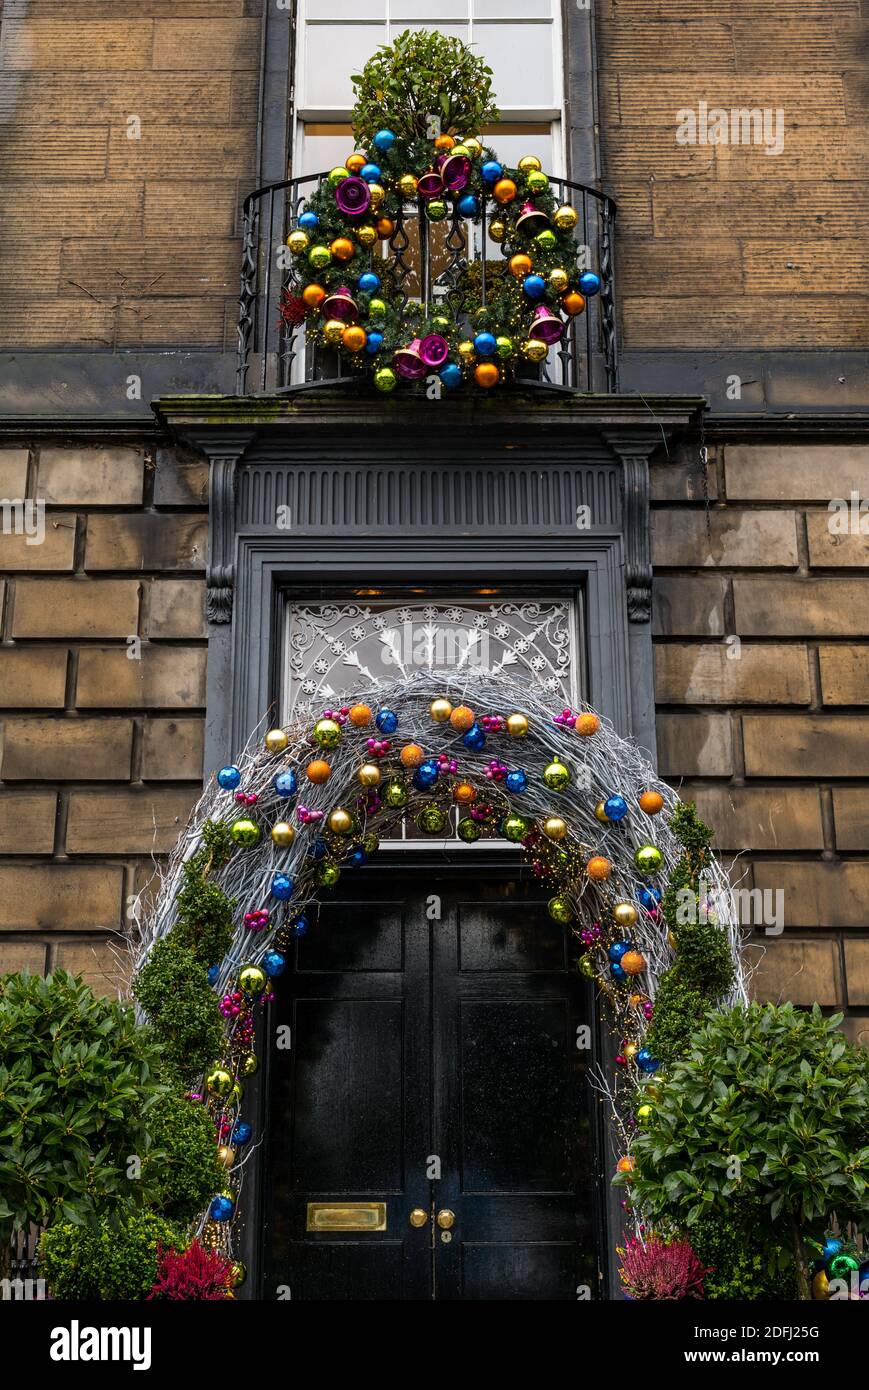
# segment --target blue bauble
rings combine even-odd
[[[474,339],[474,347],[479,356],[490,356],[495,353],[497,346],[496,339],[494,335],[488,332],[480,332]]]
[[[300,229],[309,233],[315,230],[319,225],[319,216],[314,212],[309,210],[302,213],[298,220],[298,225]]]
[[[458,200],[458,210],[461,216],[465,218],[475,218],[479,212],[479,205],[476,197],[472,194],[465,194]]]
[[[212,1200],[209,1210],[211,1218],[215,1221],[220,1222],[230,1221],[234,1213],[234,1204],[229,1198],[222,1196],[217,1196]]]
[[[297,792],[297,780],[296,773],[291,770],[280,772],[273,780],[273,786],[278,795],[284,797],[294,797]]]
[[[364,848],[362,845],[353,845],[345,857],[345,863],[350,867],[360,867],[366,862],[368,857]]]
[[[234,1146],[239,1145],[243,1145],[249,1142],[252,1136],[252,1129],[250,1124],[246,1122],[238,1121],[233,1128],[231,1136],[231,1144]]]
[[[463,736],[462,742],[470,751],[480,751],[485,747],[486,741],[484,732],[480,726],[475,723],[471,727]]]
[[[643,1072],[649,1074],[654,1072],[659,1068],[661,1064],[660,1060],[653,1057],[647,1048],[642,1048],[637,1052],[635,1060],[638,1068]]]
[[[374,295],[381,286],[381,282],[380,277],[373,272],[367,271],[360,275],[357,282],[359,290],[367,294]]]
[[[611,977],[617,981],[624,981],[627,977],[627,973],[619,963],[612,963],[610,966]]]
[[[367,353],[374,355],[379,351],[383,344],[384,336],[382,333],[376,330],[372,330],[368,332],[365,348]]]
[[[601,286],[601,280],[598,275],[590,271],[586,271],[581,274],[579,280],[579,288],[581,293],[585,296],[592,296],[600,292]]]
[[[398,716],[391,710],[385,707],[377,714],[375,722],[379,731],[386,734],[390,734],[395,732],[398,726]]]
[[[271,887],[271,895],[281,901],[286,901],[291,897],[294,890],[294,881],[288,876],[281,873],[276,873],[273,877]]]
[[[631,948],[630,941],[620,940],[611,944],[608,950],[608,956],[611,962],[616,963],[620,962],[622,958]]]
[[[536,274],[532,274],[525,277],[523,284],[523,289],[525,293],[529,298],[536,299],[541,298],[545,292],[546,288],[546,282],[542,276]]]
[[[225,790],[234,790],[239,786],[241,779],[241,773],[237,767],[230,765],[221,768],[217,774],[217,781],[219,786]]]
[[[428,790],[436,783],[439,772],[439,768],[437,762],[433,760],[425,760],[416,770],[412,779],[413,786],[418,790]]]
[[[628,806],[626,800],[622,797],[618,795],[614,795],[606,800],[604,804],[604,812],[608,820],[615,822],[622,820],[628,812]]]
[[[826,1262],[841,1251],[843,1247],[843,1242],[837,1238],[830,1237],[824,1243],[822,1255],[824,1262]]]
[[[652,887],[640,886],[637,891],[637,899],[643,907],[650,911],[656,907],[660,903],[662,895],[659,889]]]
[[[309,929],[309,920],[302,914],[291,923],[291,931],[296,938],[306,935]]]
[[[507,790],[512,793],[522,793],[527,789],[528,781],[527,775],[523,769],[518,769],[508,773],[505,779],[505,786]]]
[[[209,986],[214,986],[218,981],[220,973],[220,965],[211,965],[207,971],[207,978]]]
[[[484,182],[494,184],[501,178],[503,171],[503,167],[498,161],[487,161],[482,165],[481,172]]]
[[[372,183],[379,183],[382,176],[381,168],[377,164],[371,163],[366,163],[360,171],[360,177],[367,182]]]
[[[312,848],[312,855],[315,860],[321,860],[328,854],[328,848],[324,839],[319,838],[314,841]]]
[[[463,378],[461,368],[455,363],[447,363],[441,370],[439,374],[441,382],[446,388],[451,390],[457,388],[462,384]]]
[[[382,153],[388,152],[394,144],[396,139],[395,133],[385,127],[377,131],[374,136],[372,142],[375,147]]]
[[[282,974],[286,968],[286,959],[284,955],[277,951],[271,950],[264,956],[262,964],[265,971],[269,978],[274,978]]]

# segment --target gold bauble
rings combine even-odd
[[[624,1057],[628,1059],[635,1057],[639,1049],[637,1042],[631,1041],[626,1043],[621,1049],[621,1052]]]
[[[334,833],[343,835],[347,834],[351,831],[353,824],[353,819],[349,812],[343,808],[339,807],[332,811],[328,818],[328,826]]]
[[[613,918],[619,926],[625,929],[629,929],[636,924],[639,915],[635,906],[629,902],[620,902],[615,905],[613,909]]]
[[[526,715],[519,713],[513,713],[507,717],[506,724],[507,734],[512,737],[523,737],[527,735],[529,726],[529,722]]]
[[[358,175],[367,162],[366,156],[361,153],[352,153],[344,162],[344,166],[351,175]]]
[[[408,173],[401,176],[398,181],[398,188],[402,195],[406,199],[411,199],[415,197],[417,190],[418,180],[413,174]]]
[[[220,1145],[217,1152],[218,1161],[224,1168],[231,1168],[235,1160],[235,1151],[230,1145]]]
[[[309,238],[307,233],[299,228],[290,233],[287,239],[287,245],[291,252],[296,255],[300,255],[306,251],[309,245]]]
[[[460,358],[467,363],[472,363],[475,359],[475,352],[473,342],[468,340],[463,340],[458,345],[457,351]]]
[[[549,283],[554,290],[559,293],[563,293],[567,289],[569,282],[569,275],[563,268],[557,267],[550,272],[548,277]]]
[[[369,185],[370,205],[373,210],[377,210],[383,203],[385,196],[385,190],[381,185],[374,183]]]
[[[542,168],[541,160],[535,155],[526,155],[519,160],[518,167],[522,172],[527,174],[532,171],[540,171]]]
[[[285,821],[281,821],[276,823],[272,828],[271,833],[271,837],[275,845],[281,848],[289,847],[294,841],[296,833],[294,827]]]
[[[324,324],[323,334],[326,342],[335,346],[342,341],[345,326],[343,322],[337,319],[330,319]]]
[[[522,355],[532,362],[539,363],[545,360],[548,354],[549,349],[545,342],[535,339],[528,339],[522,344],[521,349]]]
[[[358,228],[356,234],[357,240],[363,248],[369,248],[374,244],[377,239],[377,235],[376,228],[370,224],[364,224]]]
[[[667,938],[668,945],[672,951],[676,952],[678,948],[677,939],[672,931],[668,931]]]
[[[604,801],[597,801],[595,808],[595,815],[598,820],[603,823],[609,823],[609,819],[605,811],[605,805]]]
[[[247,1077],[253,1075],[258,1071],[259,1065],[259,1060],[255,1052],[248,1052],[242,1055],[240,1066],[240,1074]]]
[[[567,835],[567,824],[561,817],[551,816],[546,819],[543,824],[543,829],[546,836],[553,841],[560,841]]]
[[[557,228],[564,230],[571,229],[577,224],[578,216],[576,209],[570,205],[566,204],[558,207],[553,215],[553,220]]]
[[[488,230],[490,238],[497,243],[500,243],[504,238],[506,234],[506,223],[500,218],[496,218],[491,221]]]
[[[812,1299],[819,1301],[825,1301],[831,1299],[829,1284],[829,1280],[825,1270],[820,1270],[815,1273],[812,1280],[811,1287]]]
[[[276,728],[267,732],[264,740],[267,751],[273,754],[281,752],[285,750],[289,743],[289,737],[281,728]]]
[[[438,723],[444,723],[448,721],[452,712],[452,704],[446,697],[439,697],[432,701],[430,707],[430,713],[433,720]]]
[[[361,766],[358,772],[358,779],[362,786],[369,787],[377,786],[381,780],[381,770],[378,765],[369,763]]]
[[[471,158],[477,158],[482,152],[482,142],[475,137],[469,137],[463,141],[463,145]]]

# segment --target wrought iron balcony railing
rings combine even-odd
[[[244,202],[243,253],[238,331],[237,394],[283,394],[360,378],[335,350],[305,342],[304,324],[288,322],[280,309],[293,285],[293,272],[285,242],[307,200],[327,174],[318,174],[268,185],[251,193]],[[562,339],[539,367],[524,361],[513,378],[522,386],[574,392],[615,392],[618,388],[618,357],[613,256],[616,207],[609,195],[569,180],[549,177],[552,190],[559,202],[570,202],[577,209],[576,240],[586,248],[587,267],[600,277],[601,293],[587,299],[584,313],[569,320]],[[497,206],[489,197],[482,203],[479,220],[471,224],[455,208],[446,222],[430,225],[411,203],[399,210],[391,237],[372,248],[372,265],[388,278],[403,303],[416,298],[426,307],[442,302],[445,311],[463,322],[461,286],[471,275],[479,304],[486,305],[494,276],[504,271],[499,249],[488,237],[488,229]]]

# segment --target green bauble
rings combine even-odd
[[[378,369],[374,375],[374,383],[377,389],[385,393],[389,393],[395,389],[397,382],[396,374],[392,368],[384,366]]]
[[[230,828],[230,834],[233,841],[236,845],[247,848],[254,846],[258,843],[261,837],[261,830],[250,818],[243,818],[234,822]]]
[[[653,1108],[650,1104],[644,1103],[638,1108],[637,1115],[638,1122],[642,1125],[647,1125],[654,1113]]]
[[[238,987],[244,993],[250,996],[256,996],[264,993],[268,983],[268,978],[262,968],[255,964],[247,964],[240,969],[238,977]]]
[[[507,336],[498,336],[496,340],[496,349],[497,355],[503,359],[508,358],[513,355],[514,349],[514,344],[512,339]]]
[[[341,182],[349,176],[347,168],[340,166],[336,166],[329,172],[328,179],[330,186],[335,187]]]
[[[431,199],[426,204],[426,215],[429,221],[434,222],[442,221],[446,217],[447,211],[446,203],[440,199]]]
[[[559,924],[568,924],[573,918],[573,910],[569,899],[562,895],[558,895],[549,900],[547,906],[550,917]]]
[[[209,1093],[219,1098],[224,1098],[230,1094],[233,1086],[233,1079],[230,1073],[221,1067],[216,1067],[206,1078],[206,1087]]]
[[[860,1261],[852,1255],[844,1252],[839,1252],[830,1259],[827,1267],[828,1277],[838,1279],[849,1279],[851,1272],[860,1269]]]
[[[645,874],[653,874],[659,871],[663,863],[663,855],[660,849],[650,844],[645,844],[636,850],[634,858],[635,864],[639,871]]]
[[[578,964],[579,973],[589,980],[595,979],[595,971],[593,962],[590,955],[586,954],[580,957]]]
[[[308,254],[308,263],[315,269],[323,269],[331,264],[332,254],[328,247],[321,245],[317,245],[312,247]]]
[[[342,732],[339,724],[332,719],[322,718],[315,724],[313,732],[314,741],[324,750],[334,749],[340,741]]]
[[[244,1284],[247,1276],[247,1269],[245,1263],[241,1261],[233,1261],[231,1273],[233,1287],[239,1287]]]
[[[407,790],[401,782],[391,781],[383,788],[383,800],[386,805],[393,809],[399,809],[403,807],[407,804],[408,796]]]
[[[514,843],[520,842],[528,835],[533,823],[528,817],[513,813],[506,816],[502,824],[502,832],[505,838]]]
[[[228,1104],[232,1106],[236,1106],[240,1105],[243,1098],[243,1087],[240,1081],[236,1080],[228,1097]]]
[[[543,774],[545,783],[551,790],[558,791],[564,790],[570,782],[570,771],[563,763],[556,759],[547,766]]]
[[[420,813],[415,818],[418,826],[426,833],[435,834],[443,832],[448,822],[448,817],[442,808],[435,803],[430,803],[423,807]]]
[[[435,315],[430,322],[433,330],[442,334],[449,330],[452,324],[452,320],[444,315]]]
[[[374,297],[369,302],[369,316],[372,318],[378,318],[383,317],[386,313],[386,304],[382,299]]]
[[[460,838],[467,843],[472,843],[480,839],[483,833],[481,824],[468,816],[459,821],[457,831]]]
[[[538,195],[546,191],[549,186],[549,180],[544,172],[537,170],[533,170],[527,174],[526,182],[528,190],[532,195]]]
[[[327,863],[319,866],[316,875],[316,879],[319,885],[325,888],[331,888],[335,886],[340,879],[341,869],[336,865]]]
[[[244,1054],[240,1060],[240,1071],[243,1076],[251,1076],[257,1072],[259,1065],[259,1060],[256,1053],[249,1052]]]
[[[379,847],[379,837],[373,832],[369,832],[364,836],[363,843],[363,848],[366,854],[370,855],[376,852]]]
[[[546,228],[536,235],[535,240],[536,244],[543,250],[551,250],[557,245],[557,239],[555,234],[550,228]]]

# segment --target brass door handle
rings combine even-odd
[[[409,1219],[410,1225],[415,1228],[422,1228],[427,1224],[428,1218],[428,1213],[424,1210],[420,1208],[415,1208],[410,1212]]]
[[[455,1223],[455,1215],[451,1210],[444,1208],[439,1211],[436,1217],[437,1225],[443,1230],[449,1230]]]

